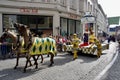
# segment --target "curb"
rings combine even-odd
[[[113,59],[105,68],[94,80],[100,80],[105,73],[111,68],[118,56],[118,50],[116,50],[116,53],[114,58]]]

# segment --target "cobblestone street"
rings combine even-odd
[[[114,56],[115,53],[112,51],[110,51],[111,48],[115,49],[115,43],[113,43],[112,45],[111,43],[109,50],[107,50],[103,51],[103,55],[99,58],[95,57],[96,56],[79,55],[78,59],[77,59],[74,61],[72,60],[73,56],[67,53],[58,53],[58,54],[54,59],[54,65],[52,67],[48,67],[48,66],[50,62],[48,57],[46,56],[48,55],[44,55],[44,63],[41,64],[39,58],[39,64],[38,69],[34,69],[35,66],[34,66],[27,68],[27,72],[25,73],[23,73],[23,69],[25,64],[25,58],[20,58],[19,65],[17,69],[15,70],[13,69],[15,65],[16,61],[16,59],[15,58],[11,59],[0,60],[0,80],[94,80],[94,79],[110,62]],[[33,64],[33,61],[32,62]]]

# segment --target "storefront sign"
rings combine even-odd
[[[77,19],[77,15],[71,14],[69,14],[69,16],[70,18]]]
[[[26,8],[22,8],[21,7],[20,12],[25,13],[38,13],[38,9],[30,9]]]

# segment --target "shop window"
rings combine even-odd
[[[17,22],[23,24],[27,25],[28,23],[28,16],[23,16],[25,15],[19,16],[18,14],[17,18]]]
[[[74,33],[75,33],[75,20],[69,20],[69,33],[70,35]]]
[[[82,28],[81,30],[82,27],[80,25],[80,21],[76,21],[76,33],[79,34],[82,32]]]
[[[63,18],[61,18],[61,35],[63,36],[67,36],[67,19]]]
[[[38,20],[38,24],[45,24],[45,18],[43,17],[39,17]]]
[[[53,18],[51,17],[45,17],[43,16],[41,17],[42,16],[38,17],[37,22],[38,20],[38,28],[40,29],[44,28],[47,29],[51,29],[53,26]]]
[[[46,16],[32,15],[14,15],[4,14],[3,17],[3,28],[14,28],[13,23],[16,22],[22,24],[24,24],[28,26],[32,29],[34,30],[41,29],[52,29],[53,27],[53,17]]]
[[[37,23],[36,21],[37,19],[36,18],[38,17],[35,16],[29,16],[28,21],[28,23],[31,29],[36,29],[37,24],[36,26]]]
[[[15,15],[9,15],[5,14],[7,15],[3,15],[3,28],[12,28],[10,29],[14,28],[13,23],[16,22],[17,22],[17,16]]]

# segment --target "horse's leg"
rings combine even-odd
[[[40,55],[38,55],[37,58],[38,61]]]
[[[29,61],[29,66],[32,66],[32,64],[29,58],[28,63]],[[27,56],[27,53],[26,54]],[[31,58],[31,57],[30,56],[30,58]]]
[[[51,55],[50,62],[51,62],[49,66],[52,66],[54,63],[53,58],[54,60],[54,55],[55,54],[49,53]]]
[[[24,68],[24,72],[26,72],[27,65],[30,60],[31,56],[29,55],[26,57],[27,61],[26,59],[26,64]]]
[[[32,66],[32,64],[29,58],[29,62],[28,60],[29,64],[29,66]]]
[[[29,58],[28,63],[29,61],[29,66],[32,66],[32,64]],[[27,55],[27,52],[25,52],[25,55]],[[26,58],[27,60],[27,57]]]
[[[43,56],[44,55],[40,54],[41,58],[41,63],[43,63]]]
[[[49,54],[47,54],[47,57],[49,57]]]
[[[35,69],[39,68],[38,67],[38,65],[37,60],[39,60],[35,58],[35,55],[33,55],[33,58],[35,62],[34,64],[36,65]]]
[[[57,52],[55,52],[55,56],[57,56]]]
[[[40,55],[41,57],[41,63],[43,63],[43,55],[41,54],[37,56],[37,61],[39,58]]]
[[[19,55],[21,54],[17,53],[16,64],[14,68],[15,70],[17,68],[19,60]]]

